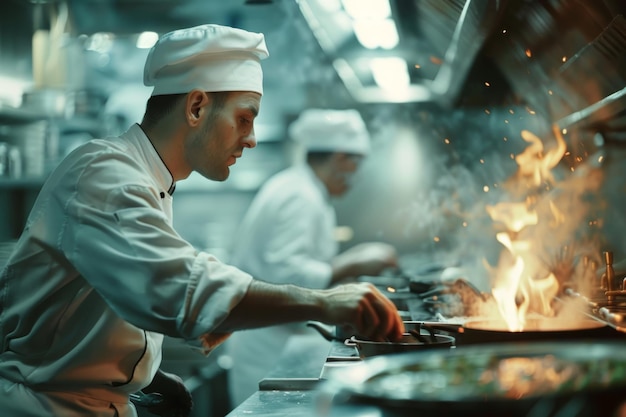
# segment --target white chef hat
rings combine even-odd
[[[292,123],[289,128],[289,136],[294,140],[301,143],[307,151],[319,151],[342,152],[363,155],[367,155],[370,149],[369,136],[366,126],[358,111],[352,109],[344,110],[318,109],[307,109],[302,112],[297,120]]]
[[[209,92],[228,91],[252,91],[263,94],[262,80],[263,76],[260,61],[269,56],[263,34],[250,32],[241,29],[211,24],[172,31],[162,36],[149,52],[144,69],[144,85],[155,87],[151,95],[186,93],[196,88]]]

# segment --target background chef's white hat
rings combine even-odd
[[[366,126],[358,111],[352,109],[344,110],[314,109],[307,109],[302,112],[297,120],[292,123],[289,128],[289,136],[294,140],[301,143],[307,151],[318,151],[341,152],[354,154],[367,155],[370,149],[369,136]]]
[[[262,79],[263,78],[260,60],[269,57],[263,34],[250,32],[241,29],[211,24],[207,24],[190,28],[173,31],[162,36],[149,52],[144,69],[144,85],[155,87],[151,95],[186,93],[196,88],[209,92],[228,91],[252,91],[263,94]]]

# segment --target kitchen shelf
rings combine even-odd
[[[0,190],[15,189],[38,189],[42,186],[45,181],[45,177],[26,177],[22,178],[0,178]]]
[[[23,123],[44,120],[48,118],[47,116],[38,112],[33,111],[20,108],[10,107],[0,105],[0,123]]]
[[[102,119],[95,116],[77,114],[66,117],[62,117],[48,114],[28,109],[3,106],[0,103],[0,124],[9,124],[13,125],[18,124],[35,122],[45,120],[52,121],[56,127],[62,132],[88,132],[98,136],[102,135],[105,127]]]

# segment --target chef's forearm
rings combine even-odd
[[[246,294],[223,322],[218,327],[214,332],[230,332],[238,330],[299,321],[314,320],[324,321],[326,318],[324,313],[326,312],[323,291],[307,289],[289,284],[272,284],[257,280],[254,280],[250,285]]]
[[[403,323],[394,304],[370,283],[353,283],[322,290],[309,289],[288,284],[282,285],[270,284],[253,280],[242,300],[231,311],[226,319],[212,333],[225,333],[248,328],[293,322],[300,322],[309,320],[318,321],[333,325],[351,325],[357,333],[375,340],[397,340],[401,338],[404,331]]]

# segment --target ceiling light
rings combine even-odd
[[[350,16],[355,20],[366,19],[383,19],[391,17],[391,9],[389,4],[389,0],[342,0],[343,7]]]
[[[379,75],[382,84],[386,85],[387,88],[383,88],[376,84],[364,84],[352,65],[344,59],[338,58],[333,61],[333,66],[349,92],[357,102],[368,103],[394,103],[425,102],[433,99],[430,89],[426,85],[420,84],[408,84],[403,87],[404,83],[398,82],[395,88],[392,82],[387,83],[381,79],[390,78],[394,76],[392,70],[387,77]],[[356,62],[351,63],[358,68],[362,68],[363,64]],[[404,71],[407,72],[405,81],[408,81],[408,71],[404,62]],[[374,66],[385,66],[375,63]],[[378,73],[385,72],[377,70]]]
[[[406,62],[403,58],[397,57],[387,57],[385,58],[373,58],[370,62],[370,66],[374,80],[381,88],[394,91],[404,89],[410,84],[410,79]]]
[[[399,37],[395,23],[392,19],[376,20],[366,19],[368,20],[355,20],[353,23],[353,28],[356,38],[363,47],[370,49],[380,48],[387,49],[392,49],[398,45]]]

